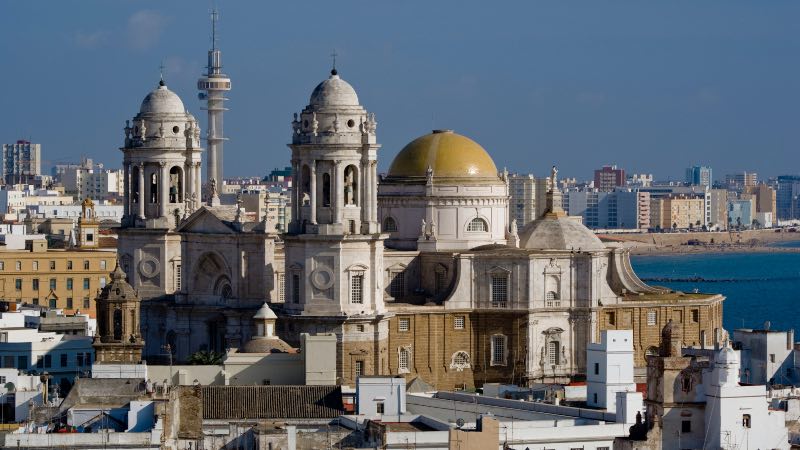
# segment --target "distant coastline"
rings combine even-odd
[[[800,253],[800,232],[776,231],[772,229],[764,230],[751,230],[727,232],[706,232],[603,234],[598,235],[605,243],[618,243],[630,249],[631,253],[635,255],[703,254],[708,253]],[[799,244],[794,247],[793,243]]]

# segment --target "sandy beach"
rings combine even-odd
[[[774,246],[775,243],[796,241],[800,241],[800,233],[770,230],[751,230],[727,232],[704,232],[605,234],[597,235],[605,242],[610,243],[614,242],[619,243],[630,249],[632,254],[645,255],[698,253],[749,252],[786,252],[793,253],[800,252],[800,247],[786,247]]]

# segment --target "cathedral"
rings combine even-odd
[[[291,121],[292,215],[287,234],[279,234],[273,222],[248,222],[240,204],[220,205],[214,178],[201,188],[200,125],[163,81],[144,98],[138,114],[126,124],[124,141],[125,217],[119,232],[119,264],[141,299],[140,333],[135,335],[145,359],[162,360],[166,347],[178,362],[197,351],[239,348],[257,334],[255,317],[265,301],[277,315],[276,334],[296,347],[302,333],[333,333],[337,339],[337,376],[340,384],[353,385],[358,375],[392,374],[421,379],[439,389],[472,388],[487,382],[520,383],[567,380],[586,372],[585,348],[605,329],[633,329],[637,366],[644,367],[645,355],[657,353],[660,329],[670,320],[681,328],[685,346],[716,346],[722,337],[722,295],[686,293],[645,285],[633,272],[627,249],[602,242],[576,218],[563,212],[559,190],[550,189],[546,214],[521,229],[510,219],[508,175],[498,170],[489,153],[474,140],[450,130],[435,130],[411,141],[397,155],[384,175],[377,172],[380,149],[375,115],[361,105],[356,90],[334,70],[312,92],[308,103]],[[557,169],[553,167],[549,185],[556,186]]]

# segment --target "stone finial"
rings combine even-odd
[[[319,123],[316,116],[316,112],[313,112],[312,114],[311,129],[314,136],[317,136],[318,133]]]
[[[301,123],[298,118],[298,114],[297,113],[293,113],[292,129],[294,134],[300,134],[301,130]]]
[[[333,129],[334,133],[338,133],[341,125],[339,118],[339,114],[337,112],[334,117],[333,125]]]

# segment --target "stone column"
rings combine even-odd
[[[299,227],[300,213],[300,168],[298,160],[292,160],[293,175],[292,184],[292,197],[291,201],[292,205],[292,221]]]
[[[341,166],[342,160],[335,160],[334,162],[335,198],[333,199],[334,211],[334,223],[342,224],[342,211],[344,199],[343,190],[344,189],[343,174]]]
[[[186,183],[187,177],[185,167],[180,174],[180,187],[178,190],[178,195],[177,202],[183,204],[186,197]]]
[[[184,201],[187,199],[191,199],[191,196],[194,191],[194,169],[192,163],[186,163],[184,166],[185,180],[186,184],[184,186]]]
[[[125,200],[124,207],[124,217],[127,219],[131,213],[131,206],[132,198],[130,186],[130,163],[125,163],[123,168],[124,172],[124,180],[123,178]]]
[[[358,203],[359,201],[361,220],[363,224],[368,222],[368,205],[369,193],[368,189],[369,183],[368,179],[369,171],[369,162],[365,160],[362,160],[360,165],[359,174],[360,177],[359,184],[360,189]]]
[[[194,206],[198,209],[199,204],[202,200],[202,183],[201,166],[201,162],[194,162],[194,173],[195,191],[197,195],[197,200],[198,204]]]
[[[316,160],[313,160],[310,165],[310,220],[311,224],[317,224],[317,205],[316,172]]]
[[[168,178],[167,166],[165,162],[159,162],[160,173],[159,180],[159,217],[167,217],[167,206],[169,193],[168,184]]]
[[[145,167],[144,163],[139,163],[139,171],[138,177],[139,181],[138,190],[138,215],[140,219],[145,219],[145,212],[144,208],[145,202],[145,191],[144,187],[145,183],[145,179],[144,175]]]
[[[371,194],[370,209],[370,221],[377,224],[377,160],[371,160],[370,163],[371,170],[370,185],[369,189]]]

